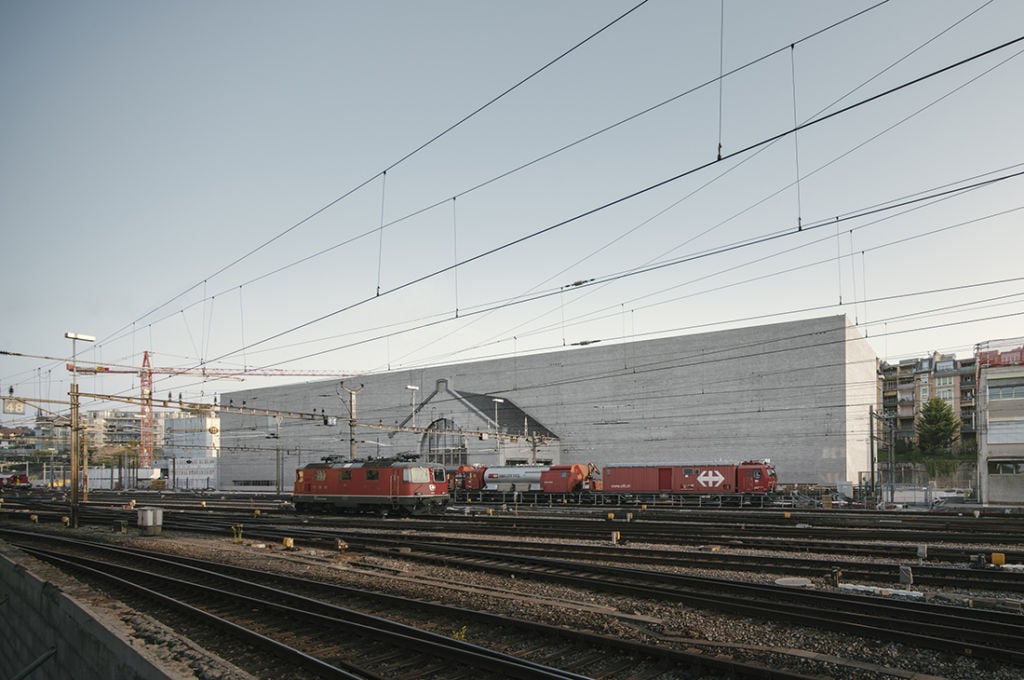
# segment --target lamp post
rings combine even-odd
[[[344,386],[344,381],[342,381],[339,386],[350,394],[349,405],[349,418],[350,440],[350,456],[351,460],[356,460],[357,454],[357,449],[356,430],[357,426],[356,413],[356,395],[365,387],[362,383],[359,388],[355,389]]]
[[[72,371],[73,379],[70,392],[71,406],[71,511],[71,528],[78,528],[79,502],[79,468],[81,444],[80,440],[79,401],[77,379],[77,341],[90,342],[95,342],[96,337],[72,332],[65,332],[65,338],[71,339],[73,344]]]
[[[504,403],[504,399],[500,398],[492,398],[494,406],[495,447],[498,459],[497,464],[500,465],[502,464],[500,449],[499,422],[498,417],[498,405]]]
[[[411,385],[407,385],[406,389],[411,391],[411,423],[414,430],[416,426],[416,395],[419,389],[418,386]]]

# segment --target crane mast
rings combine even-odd
[[[67,365],[68,370],[75,370],[79,373],[104,374],[108,373],[139,374],[141,390],[139,468],[148,468],[152,466],[154,445],[153,400],[153,373],[172,375],[198,375],[212,377],[237,377],[247,375],[272,376],[308,376],[347,377],[356,374],[352,372],[305,370],[264,369],[246,370],[220,369],[203,367],[193,368],[152,368],[148,349],[143,353],[143,361],[140,368],[127,368],[115,369],[103,366],[87,367]]]

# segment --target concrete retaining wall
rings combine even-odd
[[[85,608],[76,595],[85,600],[89,592],[83,586],[71,583],[58,571],[7,544],[0,542],[0,658],[4,659],[2,676],[7,678],[24,677],[33,680],[65,680],[69,678],[108,678],[112,680],[162,680],[181,677],[163,672],[154,661],[146,658],[99,613]]]

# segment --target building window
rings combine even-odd
[[[1024,384],[1012,385],[990,386],[988,390],[988,395],[990,400],[1016,399],[1024,399]]]
[[[949,403],[953,402],[953,389],[944,389],[940,390],[938,394],[939,398]]]
[[[921,401],[926,403],[929,399],[929,388],[926,386],[921,386]]]
[[[468,448],[466,438],[460,427],[454,421],[444,418],[433,421],[428,428],[427,436],[420,442],[420,451],[426,446],[427,462],[452,466],[466,465],[468,461]],[[506,461],[505,465],[511,465],[511,461]]]
[[[943,376],[941,377],[937,377],[936,382],[936,386],[953,386],[953,376]]]
[[[988,463],[988,469],[989,475],[1024,475],[1024,461],[1019,460],[992,461],[991,459]]]

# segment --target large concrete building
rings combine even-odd
[[[870,409],[876,405],[877,363],[874,351],[843,315],[740,329],[368,375],[343,381],[324,381],[222,394],[222,450],[219,479],[221,489],[289,490],[296,467],[328,455],[365,456],[417,452],[424,460],[488,465],[527,462],[596,463],[733,461],[768,458],[775,462],[781,482],[830,484],[862,481],[870,469]],[[286,418],[261,413],[262,409],[306,414],[306,418]]]

